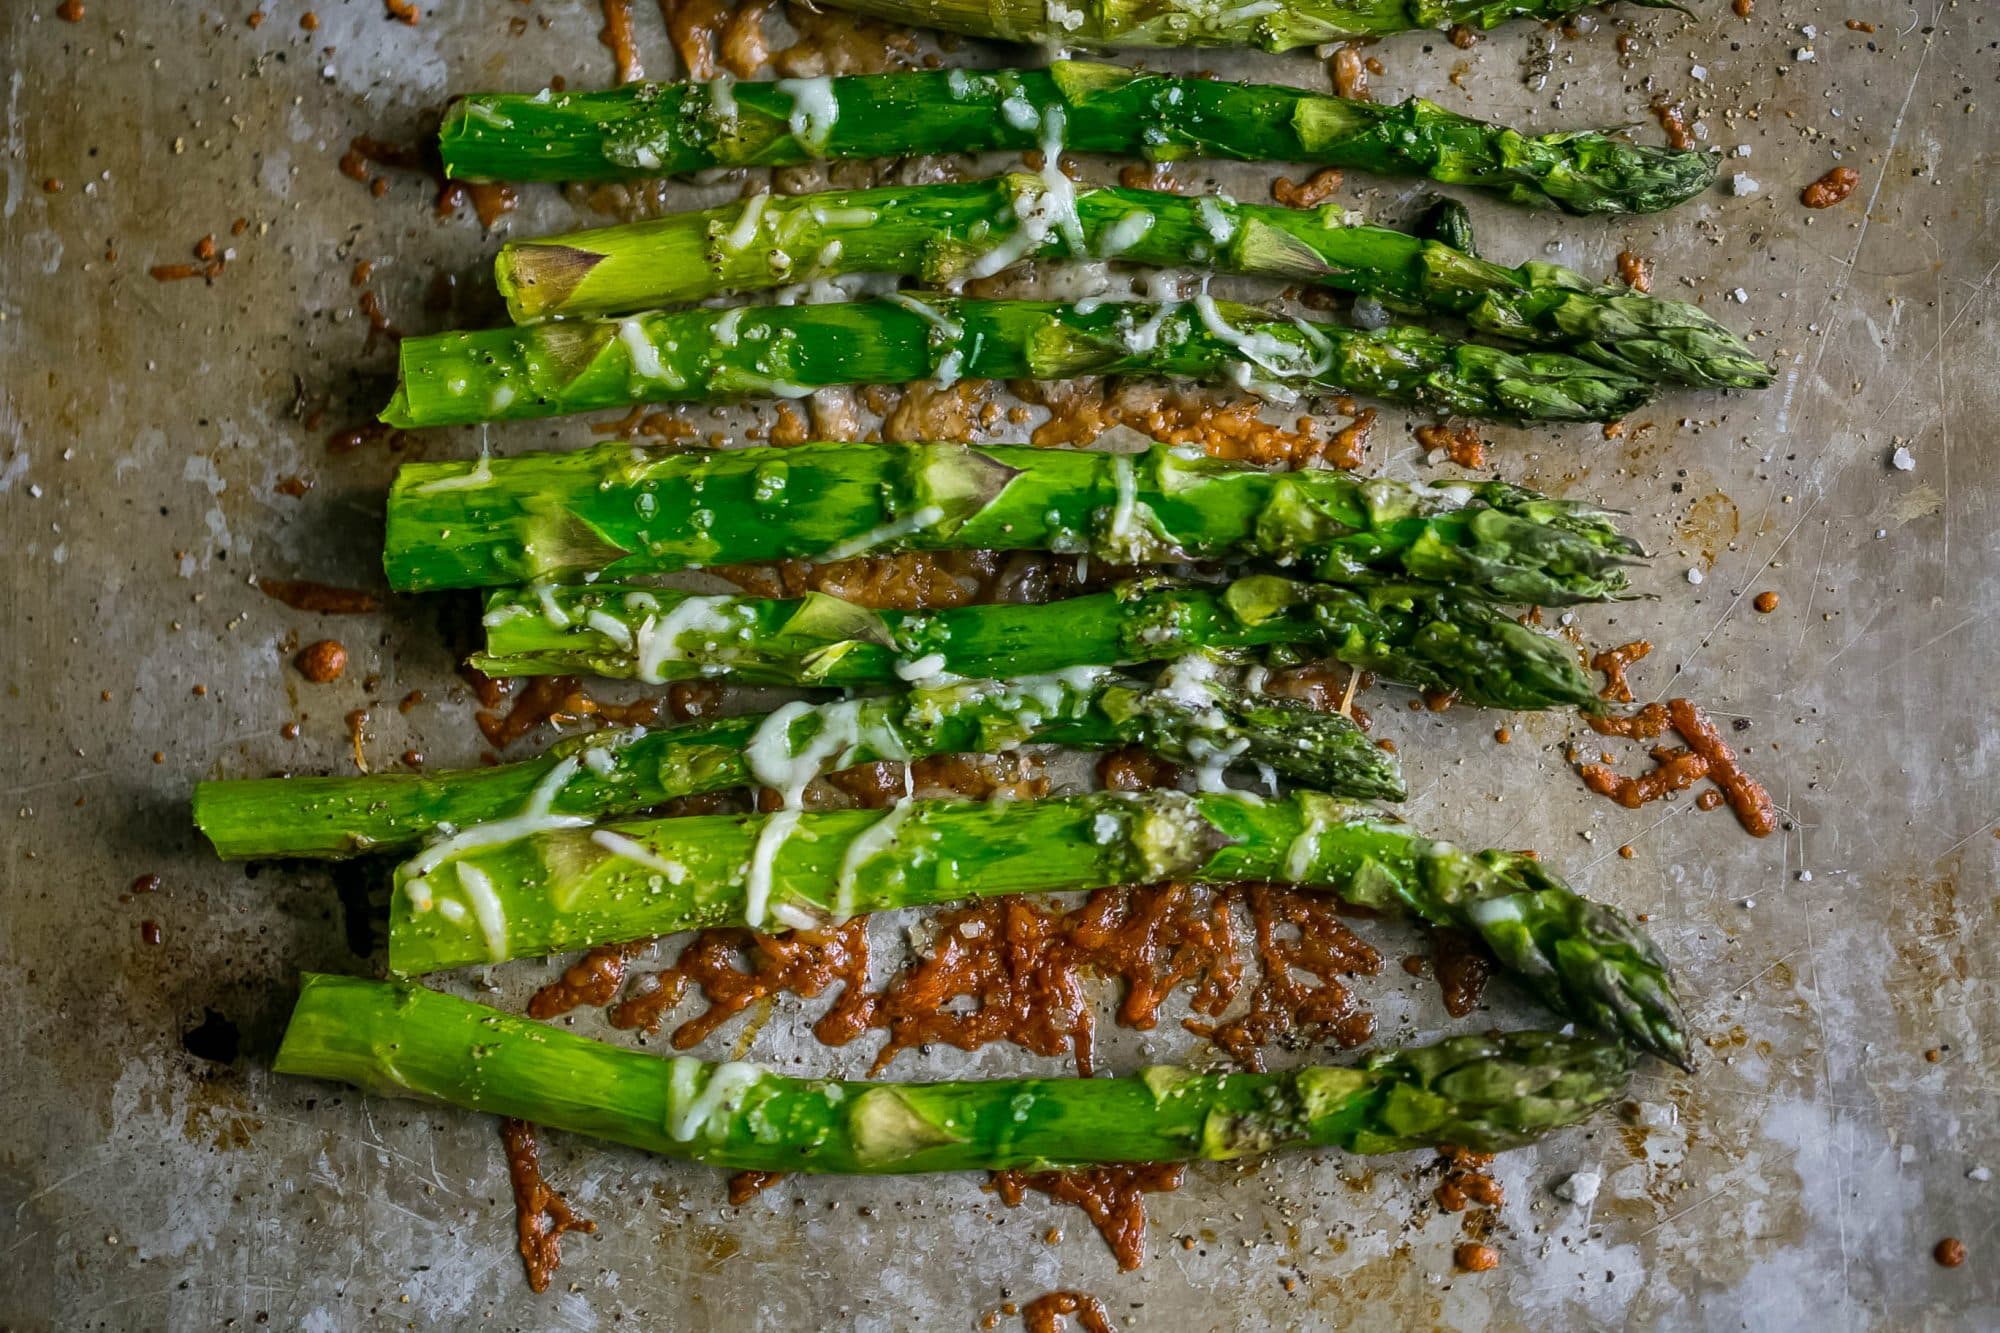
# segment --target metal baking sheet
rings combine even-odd
[[[483,267],[495,241],[467,217],[437,221],[422,179],[402,174],[380,200],[336,168],[353,135],[406,142],[454,90],[609,82],[593,3],[432,0],[412,29],[371,0],[318,0],[311,33],[295,0],[162,3],[0,4],[0,678],[0,783],[0,1123],[0,1328],[957,1327],[1054,1287],[1092,1291],[1131,1326],[1950,1328],[2000,1326],[2000,1102],[1994,693],[2000,549],[1993,536],[2000,199],[1990,168],[2000,137],[2000,14],[1984,3],[1759,0],[1753,13],[1593,12],[1575,35],[1517,24],[1465,51],[1423,34],[1380,42],[1374,89],[1539,128],[1649,122],[1655,96],[1683,100],[1693,132],[1747,179],[1660,217],[1583,221],[1472,201],[1485,251],[1608,275],[1621,249],[1652,258],[1659,291],[1698,298],[1759,338],[1783,375],[1760,396],[1668,395],[1619,441],[1588,427],[1492,432],[1499,475],[1624,506],[1656,558],[1643,601],[1578,613],[1593,642],[1655,641],[1635,680],[1645,695],[1690,694],[1730,719],[1787,822],[1764,842],[1683,800],[1631,813],[1584,793],[1564,757],[1571,719],[1376,710],[1413,770],[1412,817],[1469,844],[1538,847],[1589,892],[1643,914],[1679,969],[1708,1058],[1694,1078],[1645,1072],[1634,1109],[1500,1158],[1499,1270],[1453,1275],[1458,1222],[1429,1206],[1423,1156],[1195,1168],[1180,1193],[1154,1197],[1148,1263],[1123,1275],[1080,1216],[1042,1203],[1006,1210],[972,1178],[787,1182],[732,1210],[715,1172],[549,1135],[546,1169],[600,1230],[568,1240],[555,1287],[536,1298],[521,1280],[497,1135],[486,1119],[267,1074],[298,970],[364,968],[349,943],[357,880],[321,867],[220,865],[190,831],[186,798],[197,777],[343,769],[348,710],[371,708],[368,754],[383,765],[413,747],[436,765],[472,762],[480,747],[451,668],[448,602],[413,599],[337,623],[287,609],[249,586],[254,573],[375,587],[387,450],[329,454],[329,431],[367,418],[390,376],[350,278],[358,260],[397,325],[415,331],[495,317]],[[1444,1027],[1432,990],[1394,968],[1359,986],[1391,1041]],[[1314,56],[1200,53],[1154,63],[1326,87]],[[775,1063],[852,1070],[865,1055],[803,1043],[781,1007],[750,1052]],[[292,645],[333,632],[352,654],[342,683],[309,687],[284,664]],[[554,190],[530,190],[496,236],[592,221]],[[1055,1068],[998,1049],[905,1059],[898,1072]],[[1437,474],[1386,409],[1369,465],[1394,473]],[[1420,187],[1351,177],[1339,198],[1382,218],[1407,212]],[[150,279],[212,232],[230,256],[214,283]],[[1863,177],[1847,204],[1808,212],[1797,192],[1836,163]],[[1111,1045],[1113,1066],[1196,1050],[1170,1026]],[[580,422],[495,429],[496,450],[581,442]],[[1181,172],[1259,198],[1279,168],[1212,167]],[[659,15],[636,7],[649,72],[674,72]],[[1576,1169],[1603,1175],[1589,1208],[1555,1198],[1550,1184]],[[547,971],[519,963],[494,978],[512,1002]],[[436,272],[458,279],[450,310],[425,308]],[[1973,1256],[1955,1271],[1930,1259],[1948,1234]],[[728,197],[727,182],[668,191],[671,202]],[[432,437],[432,454],[473,452],[476,433]],[[1393,962],[1409,937],[1362,922]],[[1525,1021],[1496,984],[1490,1022]]]

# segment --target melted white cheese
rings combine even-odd
[[[665,378],[663,365],[658,349],[648,336],[640,319],[633,316],[619,321],[619,340],[627,352],[631,375],[641,380],[658,381]]]
[[[1224,779],[1227,768],[1250,748],[1249,737],[1237,736],[1226,745],[1218,746],[1203,736],[1190,736],[1187,741],[1187,752],[1197,765],[1195,777],[1198,790],[1204,792],[1226,792],[1231,790]]]
[[[497,963],[506,960],[507,925],[504,910],[490,878],[475,865],[461,864],[455,867],[458,883],[486,939],[490,961]]]
[[[606,739],[600,738],[577,753],[583,767],[600,777],[610,776],[618,767],[617,751],[625,746],[642,738],[647,734],[645,726],[634,725],[625,736],[616,736]]]
[[[1196,209],[1199,221],[1212,240],[1218,245],[1225,244],[1234,236],[1237,224],[1226,212],[1221,202],[1212,196],[1203,196],[1197,200]]]
[[[1305,825],[1289,847],[1283,869],[1284,879],[1294,883],[1305,883],[1316,857],[1320,837],[1325,827],[1325,817],[1316,810],[1308,815]]]
[[[611,640],[623,649],[630,650],[633,645],[633,634],[631,628],[624,622],[600,610],[594,609],[587,613],[585,620],[587,626]]]
[[[737,627],[725,609],[734,604],[731,598],[719,595],[695,595],[684,598],[662,617],[647,615],[634,636],[635,675],[642,682],[657,684],[663,682],[663,668],[668,661],[688,659],[689,654],[679,641],[684,635],[710,633],[719,636]]]
[[[1044,161],[1040,173],[1046,204],[1055,227],[1062,235],[1073,257],[1086,256],[1085,238],[1078,213],[1074,185],[1061,170],[1060,162],[1066,129],[1066,114],[1061,106],[1050,106],[1043,110],[1041,139],[1039,146]]]
[[[705,1084],[697,1090],[700,1072],[707,1066],[695,1057],[682,1056],[672,1059],[667,1098],[667,1130],[679,1142],[689,1142],[727,1127],[722,1124],[711,1124],[717,1117],[731,1115],[741,1106],[744,1094],[764,1077],[765,1070],[749,1062],[731,1061],[714,1066]]]
[[[1154,214],[1144,211],[1135,211],[1123,217],[1103,233],[1099,248],[1100,255],[1108,259],[1128,250],[1147,234],[1155,223]]]
[[[1166,322],[1179,308],[1178,287],[1174,274],[1163,272],[1150,275],[1145,284],[1146,299],[1155,303],[1152,313],[1144,322],[1124,332],[1122,342],[1128,352],[1137,355],[1148,355],[1157,348],[1161,332]]]
[[[686,869],[678,863],[667,860],[635,840],[606,829],[592,831],[591,841],[614,855],[666,876],[670,883],[679,883]]]
[[[490,484],[493,479],[489,457],[482,454],[473,468],[461,474],[447,476],[413,487],[412,494],[430,494],[447,491],[480,487]]]
[[[1049,23],[1067,33],[1075,33],[1085,24],[1086,16],[1082,9],[1069,7],[1060,0],[1045,0],[1045,15]]]
[[[856,835],[849,844],[838,873],[833,913],[836,921],[845,921],[853,915],[858,873],[869,861],[893,848],[903,824],[915,810],[915,802],[906,799],[893,805],[875,822]]]
[[[1248,361],[1274,375],[1287,378],[1310,374],[1311,370],[1301,364],[1299,349],[1289,341],[1262,330],[1247,331],[1231,325],[1223,318],[1214,300],[1204,292],[1193,297],[1193,304],[1206,330],[1213,336],[1234,349]]]
[[[858,206],[834,208],[814,204],[808,210],[813,219],[822,225],[845,227],[870,227],[880,219],[878,210]]]
[[[769,815],[760,829],[753,851],[746,880],[744,917],[746,925],[754,929],[761,927],[766,916],[773,886],[773,872],[778,851],[795,830],[804,812],[796,808],[788,808]]]
[[[935,680],[941,677],[948,660],[943,652],[934,652],[912,660],[897,662],[894,669],[897,676],[907,682]]]
[[[933,327],[937,336],[931,340],[934,346],[941,340],[948,351],[941,357],[934,380],[941,387],[948,387],[959,379],[963,361],[963,353],[958,344],[964,333],[963,325],[950,318],[935,307],[902,292],[891,292],[886,299],[917,314]]]
[[[1135,470],[1130,456],[1121,454],[1114,458],[1112,467],[1116,496],[1105,535],[1105,546],[1115,552],[1128,550],[1135,547],[1142,535],[1137,526],[1137,499]]]
[[[1038,119],[1034,105],[1016,90],[1001,101],[999,109],[1003,120],[1016,131],[1029,131],[1037,127]]]
[[[1016,228],[996,246],[973,261],[964,272],[970,278],[989,277],[1014,264],[1047,241],[1053,235],[1060,235],[1073,258],[1088,258],[1082,225],[1078,213],[1074,184],[1061,171],[1060,164],[1066,120],[1062,107],[1053,105],[1042,112],[1039,148],[1044,158],[1037,187],[1017,190],[1011,207],[1017,218]],[[1007,103],[1002,103],[1002,115],[1014,123]]]
[[[424,878],[446,861],[465,852],[546,831],[585,826],[592,822],[588,817],[551,814],[552,801],[580,767],[577,757],[569,756],[554,765],[535,788],[520,814],[475,825],[431,844],[405,866],[406,884],[414,906],[426,889],[418,888]]]
[[[709,111],[714,122],[726,131],[733,126],[739,112],[733,90],[734,78],[726,74],[720,74],[706,85],[709,95]]]
[[[756,730],[745,748],[746,763],[756,781],[779,791],[786,808],[799,807],[805,787],[822,771],[846,766],[855,747],[861,742],[861,717],[868,701],[851,700],[816,706],[798,700],[774,710]],[[889,728],[874,729],[868,738],[875,751],[884,757],[906,756],[900,741]],[[794,722],[815,711],[821,716],[821,728],[795,752],[789,736]]]
[[[815,78],[778,79],[775,88],[793,99],[793,108],[788,119],[788,130],[814,156],[825,153],[829,136],[839,116],[839,106],[834,94],[832,79],[822,76]]]
[[[556,600],[553,585],[546,583],[538,583],[531,586],[540,606],[545,621],[554,628],[567,628],[571,623],[571,619]]]
[[[721,242],[724,248],[733,252],[740,252],[752,243],[755,238],[763,213],[769,201],[769,194],[761,191],[746,200],[735,226],[723,237]]]
[[[818,562],[831,562],[882,549],[895,547],[902,539],[935,525],[944,517],[944,510],[938,505],[927,505],[829,547],[813,559]]]
[[[481,619],[482,626],[490,629],[498,627],[522,616],[534,614],[528,607],[518,602],[510,602],[498,606],[484,613]]]
[[[937,369],[933,377],[933,383],[940,389],[950,388],[962,378],[965,354],[962,348],[955,347],[939,360]]]
[[[1205,707],[1215,702],[1216,684],[1220,671],[1220,663],[1206,653],[1194,652],[1173,660],[1157,679],[1154,690],[1162,696],[1187,707]]]

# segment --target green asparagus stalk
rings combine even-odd
[[[1280,881],[1326,891],[1356,907],[1404,913],[1478,934],[1505,967],[1551,1007],[1671,1060],[1686,1061],[1684,1028],[1665,963],[1645,935],[1617,910],[1583,899],[1538,862],[1508,851],[1469,854],[1372,811],[1311,791],[1270,799],[1236,793],[1114,792],[997,805],[951,801],[910,801],[885,812],[861,810],[669,818],[588,828],[550,826],[532,811],[434,844],[398,870],[390,908],[389,968],[401,977],[720,925],[813,926],[863,913],[1012,894],[1066,891],[1171,880]]]
[[[1348,391],[1470,417],[1552,421],[1611,420],[1646,402],[1653,387],[1638,378],[1555,352],[1512,352],[1401,325],[1372,330],[1278,318],[1201,295],[1186,303],[977,301],[903,295],[878,301],[684,311],[411,337],[400,342],[398,387],[381,420],[405,428],[536,418],[658,402],[703,402],[746,395],[800,397],[825,386],[926,381],[946,386],[962,378],[1055,380],[1088,375],[1133,375],[1229,384],[1288,403],[1300,394]]]
[[[1603,708],[1572,647],[1477,601],[1428,585],[1379,585],[1357,590],[1251,574],[1220,588],[1139,581],[1109,592],[1038,605],[980,605],[925,612],[876,611],[821,594],[781,601],[606,584],[498,590],[487,599],[485,650],[472,663],[488,675],[594,674],[656,683],[726,674],[743,683],[850,687],[887,686],[941,675],[999,680],[1072,668],[1162,661],[1195,652],[1233,653],[1282,645],[1324,653],[1398,683],[1455,694],[1468,703],[1511,709]]]
[[[1277,1073],[1201,1073],[1160,1065],[1120,1078],[1035,1078],[933,1083],[846,1082],[781,1076],[744,1062],[710,1064],[685,1055],[664,1060],[413,985],[308,973],[274,1064],[277,1072],[347,1082],[373,1094],[418,1096],[734,1170],[860,1174],[1068,1167],[1123,1160],[1234,1159],[1283,1148],[1334,1145],[1358,1153],[1383,1153],[1454,1144],[1485,1151],[1513,1147],[1583,1118],[1624,1094],[1633,1059],[1622,1047],[1547,1032],[1455,1037],[1427,1047],[1371,1055],[1352,1067],[1311,1066]]]
[[[606,91],[471,95],[448,109],[439,133],[447,174],[466,181],[599,181],[687,173],[715,167],[789,165],[826,159],[898,157],[921,153],[1043,150],[1054,148],[1171,160],[1190,156],[1325,164],[1476,187],[1524,204],[1552,204],[1575,213],[1654,212],[1708,189],[1719,167],[1713,154],[1639,146],[1591,130],[1535,136],[1458,115],[1422,98],[1383,106],[1285,87],[1133,71],[1099,63],[1059,61],[1044,69],[982,72],[961,69],[769,82],[628,85]]]
[[[902,273],[937,287],[1029,258],[1112,259],[1167,268],[1196,262],[1218,271],[1304,281],[1369,295],[1397,310],[1438,312],[1461,317],[1481,332],[1564,352],[1641,379],[1716,387],[1765,387],[1774,372],[1732,333],[1693,304],[1643,296],[1552,264],[1532,262],[1513,268],[1485,261],[1439,240],[1364,224],[1334,204],[1307,210],[1117,187],[1074,189],[1075,227],[1059,226],[1048,181],[1020,174],[982,181],[761,198],[622,226],[506,244],[495,261],[496,279],[516,322],[621,314],[742,291],[852,273]],[[1446,216],[1456,235],[1466,236],[1461,210]]]
[[[1447,30],[1457,25],[1486,31],[1514,18],[1561,19],[1599,0],[1257,0],[1236,5],[1223,0],[1079,0],[1073,5],[1047,0],[827,0],[831,6],[902,25],[931,28],[1001,41],[1089,48],[1252,47],[1273,52],[1414,30]],[[1632,0],[1645,7],[1669,8],[1668,0]]]
[[[566,739],[538,758],[489,768],[416,774],[205,781],[193,797],[196,824],[224,858],[338,857],[410,847],[426,836],[506,819],[527,808],[582,821],[634,814],[676,797],[761,783],[794,798],[811,777],[853,765],[960,752],[994,752],[1037,742],[1097,749],[1139,744],[1173,762],[1194,765],[1215,781],[1232,764],[1260,766],[1289,781],[1347,796],[1399,800],[1406,795],[1397,758],[1373,744],[1348,716],[1251,693],[1220,676],[1206,658],[1179,661],[1152,685],[1094,667],[1009,682],[966,682],[830,703],[791,703],[776,711],[662,729],[613,729]]]
[[[613,443],[586,451],[403,466],[389,495],[384,561],[391,585],[403,591],[502,585],[598,574],[624,578],[727,563],[834,558],[890,551],[960,549],[1079,551],[1119,564],[1229,558],[1269,559],[1318,579],[1348,584],[1406,580],[1444,583],[1467,595],[1546,605],[1610,599],[1625,589],[1624,565],[1638,549],[1601,510],[1498,483],[1440,486],[1360,478],[1333,469],[1269,472],[1158,445],[1138,455],[1016,446],[829,444],[687,452]]]

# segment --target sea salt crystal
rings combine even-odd
[[[1730,182],[1730,192],[1737,197],[1753,195],[1759,192],[1761,188],[1760,183],[1754,178],[1748,174],[1739,172],[1732,176]]]
[[[1915,466],[1914,457],[1908,448],[1899,446],[1893,452],[1891,456],[1891,464],[1897,471],[1913,471]]]
[[[1700,568],[1690,567],[1686,572],[1687,582],[1692,585],[1701,585],[1704,581],[1704,576]]]
[[[1551,1191],[1559,1198],[1579,1206],[1588,1207],[1598,1195],[1601,1184],[1601,1173],[1594,1171],[1580,1171],[1571,1174],[1555,1184]]]

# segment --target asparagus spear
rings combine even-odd
[[[1552,264],[1533,262],[1512,268],[1476,259],[1465,247],[1359,222],[1336,205],[1307,210],[1117,187],[1074,191],[1075,229],[1053,225],[1048,181],[1020,174],[981,181],[762,198],[615,227],[506,244],[495,261],[496,279],[515,321],[619,314],[740,291],[849,273],[897,273],[938,286],[1026,258],[1098,258],[1169,267],[1195,261],[1220,272],[1268,275],[1367,294],[1398,310],[1441,312],[1461,317],[1480,332],[1569,353],[1640,379],[1718,387],[1765,387],[1773,371],[1729,330],[1692,304],[1643,296]],[[1438,220],[1469,241],[1462,207]]]
[[[1552,204],[1576,213],[1652,212],[1672,206],[1708,188],[1720,161],[1711,154],[1638,146],[1591,130],[1535,136],[1457,115],[1421,98],[1384,106],[1283,87],[1133,71],[1099,63],[1059,61],[1041,70],[944,70],[775,82],[634,84],[606,91],[475,95],[452,104],[439,131],[446,173],[466,181],[592,181],[687,173],[720,166],[779,166],[826,159],[896,157],[925,153],[1064,148],[1165,161],[1195,155],[1251,161],[1311,162],[1478,187],[1525,204]]]
[[[404,338],[399,347],[399,385],[381,420],[408,428],[531,418],[674,401],[702,402],[743,395],[799,397],[826,386],[982,379],[1052,379],[1117,374],[1227,383],[1287,402],[1302,392],[1351,391],[1465,416],[1548,421],[1614,420],[1646,402],[1653,389],[1641,379],[1555,352],[1512,352],[1399,325],[1370,331],[1278,318],[1202,295],[1187,303],[979,301],[905,296],[877,301],[681,311]]]
[[[633,814],[678,796],[761,783],[792,796],[817,774],[863,763],[1048,743],[1094,748],[1141,744],[1173,762],[1197,765],[1212,780],[1230,763],[1259,765],[1288,780],[1347,796],[1400,800],[1405,794],[1398,762],[1344,716],[1250,693],[1219,677],[1206,659],[1185,659],[1152,685],[1094,667],[1010,682],[964,682],[841,702],[788,704],[776,711],[657,730],[612,730],[566,739],[538,758],[495,767],[434,773],[202,782],[193,798],[196,823],[223,857],[337,857],[409,847],[428,834],[505,819],[526,808],[583,820]]]
[[[1288,645],[1328,654],[1393,681],[1456,694],[1469,703],[1512,709],[1603,707],[1570,646],[1481,603],[1429,585],[1381,585],[1355,590],[1251,574],[1220,588],[1139,581],[1109,592],[1040,605],[980,605],[929,612],[874,611],[820,593],[781,601],[605,584],[498,590],[487,599],[487,648],[472,663],[491,675],[542,675],[582,672],[654,682],[727,674],[746,683],[859,687],[889,685],[944,674],[976,679],[1010,678],[1085,666],[1161,661],[1193,652],[1228,652]]]
[[[1560,19],[1599,0],[1268,0],[1234,5],[1225,0],[1079,0],[1073,5],[1045,0],[827,0],[831,6],[907,26],[934,28],[990,39],[1044,45],[1069,45],[1095,49],[1242,46],[1274,52],[1413,30],[1464,27],[1487,30],[1513,18]],[[1674,8],[1667,0],[1632,0],[1645,7]]]
[[[1498,483],[1442,486],[1363,479],[1332,470],[1268,472],[1158,445],[1139,455],[1015,446],[829,444],[687,452],[616,443],[581,452],[404,465],[389,496],[384,561],[392,586],[406,590],[498,585],[595,574],[624,577],[727,563],[850,556],[883,551],[958,549],[1084,551],[1117,564],[1239,557],[1270,559],[1328,581],[1359,585],[1401,579],[1446,583],[1469,595],[1545,605],[1608,599],[1625,588],[1624,564],[1638,549],[1601,510]]]
[[[1402,912],[1478,934],[1505,967],[1552,1007],[1671,1060],[1685,1061],[1685,1036],[1665,963],[1643,933],[1617,910],[1585,900],[1534,860],[1509,852],[1467,853],[1362,807],[1306,790],[1270,800],[1237,793],[1113,792],[1001,805],[913,800],[887,811],[784,811],[765,816],[702,816],[532,831],[533,812],[442,840],[398,869],[390,913],[388,966],[399,977],[719,925],[811,926],[867,912],[1010,894],[1064,891],[1167,880],[1280,881],[1323,889],[1360,908]]]
[[[1351,1067],[1308,1067],[1277,1073],[1201,1073],[1161,1065],[1121,1078],[1007,1079],[923,1084],[793,1078],[741,1062],[710,1064],[685,1055],[664,1060],[412,985],[308,973],[275,1061],[279,1073],[344,1081],[371,1093],[414,1095],[731,1169],[853,1174],[1072,1166],[1122,1160],[1233,1159],[1287,1147],[1338,1146],[1357,1153],[1386,1153],[1450,1143],[1483,1150],[1511,1147],[1583,1118],[1624,1093],[1633,1063],[1624,1048],[1579,1038],[1529,1032],[1452,1038],[1430,1046],[1372,1055]]]

